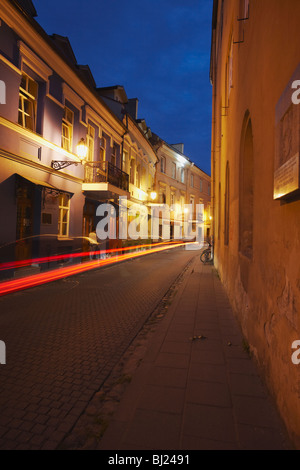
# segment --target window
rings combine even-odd
[[[69,151],[67,152],[72,152],[73,131],[73,127],[74,115],[72,111],[66,107],[65,106],[62,124],[62,147],[63,149]]]
[[[141,170],[140,165],[139,163],[136,167],[136,185],[139,189],[141,185]]]
[[[165,157],[161,157],[161,171],[162,173],[166,173],[166,161]]]
[[[211,186],[212,185],[208,184],[208,195],[211,196]]]
[[[190,204],[192,207],[192,212],[194,215],[195,207],[195,200],[194,196],[191,196],[190,199]]]
[[[200,179],[200,192],[203,192],[203,181],[204,180]]]
[[[105,137],[102,137],[100,140],[100,161],[105,161],[106,159],[106,141]]]
[[[166,204],[166,195],[164,191],[165,190],[160,190],[159,199],[159,203],[162,204]]]
[[[172,165],[172,178],[175,179],[176,179],[176,163],[173,162]]]
[[[190,185],[193,189],[194,185],[194,176],[195,175],[191,174],[190,183]]]
[[[135,181],[135,160],[133,159],[131,159],[130,166],[130,183],[134,185]]]
[[[36,127],[37,100],[38,94],[38,84],[26,74],[22,74],[22,76],[19,93],[19,106],[18,123],[25,128],[30,130],[35,131]]]
[[[185,171],[182,167],[181,172],[181,183],[185,183]]]
[[[128,152],[124,151],[123,153],[122,164],[122,170],[125,172],[127,172],[127,168],[128,156]]]
[[[70,198],[69,194],[63,193],[62,192],[59,196],[59,208],[58,229],[58,236],[64,237],[68,237],[69,235],[69,229],[70,207]]]
[[[111,155],[111,164],[116,167],[117,159],[117,149],[116,144],[114,144]]]
[[[146,169],[143,167],[142,166],[141,181],[141,185],[145,190],[145,188],[147,185]]]
[[[171,203],[171,207],[172,205],[174,208],[175,204],[175,193],[172,192],[171,195],[171,200],[170,198]]]
[[[42,225],[52,225],[52,214],[50,213],[42,213]]]
[[[95,133],[95,129],[90,125],[88,125],[87,138],[88,156],[88,160],[90,161],[94,161],[94,145]]]

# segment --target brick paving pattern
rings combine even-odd
[[[292,448],[281,420],[271,399],[260,378],[255,364],[245,349],[241,332],[235,319],[220,281],[213,266],[202,266],[197,257],[190,268],[180,292],[175,298],[168,313],[151,339],[147,354],[124,395],[98,447],[103,450],[281,450]]]
[[[97,270],[9,296],[0,299],[0,339],[6,343],[8,364],[0,366],[0,449],[56,449],[75,424],[94,394],[98,391],[111,370],[170,286],[195,254],[184,250],[174,250],[167,253],[151,255],[115,266]]]

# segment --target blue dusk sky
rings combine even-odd
[[[118,85],[124,86],[128,98],[139,98],[138,118],[144,119],[153,132],[157,134],[169,144],[184,143],[184,153],[209,175],[210,173],[211,124],[212,88],[209,79],[212,10],[213,0],[153,0],[149,2],[141,0],[58,0],[32,0],[39,15],[36,19],[49,35],[55,33],[68,37],[79,64],[88,64],[99,87]]]

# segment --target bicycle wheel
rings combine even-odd
[[[212,250],[208,249],[206,250],[201,254],[200,258],[201,262],[205,264],[210,260],[211,255],[211,251]]]

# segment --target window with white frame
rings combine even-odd
[[[128,157],[128,153],[127,151],[123,151],[122,164],[122,170],[125,172],[127,172]]]
[[[20,87],[19,92],[19,96],[18,123],[23,127],[32,131],[36,130],[37,99],[38,97],[38,83],[36,82],[26,74],[23,73],[22,75]]]
[[[67,237],[69,236],[69,232],[70,210],[70,195],[66,193],[60,193],[59,198],[59,208],[58,229],[58,236],[63,237]]]
[[[190,185],[193,189],[194,185],[194,174],[191,174],[190,179]]]
[[[185,183],[185,171],[183,167],[181,170],[181,183]]]
[[[93,126],[89,125],[88,124],[87,135],[86,139],[87,139],[86,145],[87,143],[88,153],[88,160],[92,162],[93,160],[94,162],[94,148],[95,134],[95,130]]]
[[[171,199],[170,197],[171,207],[173,207],[174,209],[175,205],[175,193],[173,192],[171,192]]]
[[[138,188],[142,187],[141,186],[141,168],[140,164],[137,164],[136,169],[136,183],[135,183]]]
[[[161,171],[162,173],[166,173],[166,159],[165,157],[161,157]]]
[[[174,162],[172,162],[172,178],[175,179],[176,179],[176,168],[177,170],[176,163]]]
[[[65,107],[64,109],[64,113],[62,123],[62,148],[68,152],[72,152],[73,135],[74,115],[74,114],[69,108]]]

